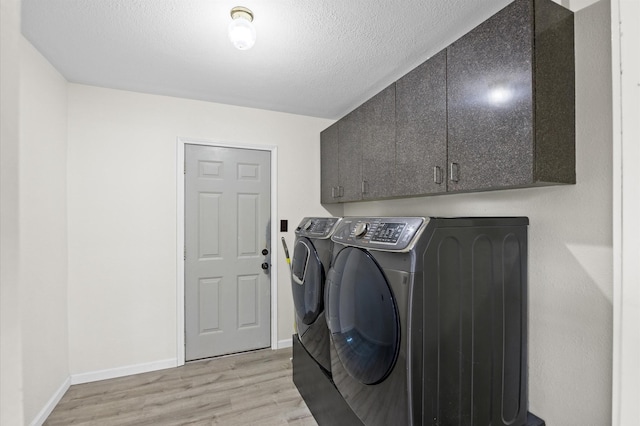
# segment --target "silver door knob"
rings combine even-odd
[[[261,268],[264,270],[267,270],[269,268],[269,264],[266,262],[265,262],[261,264]]]

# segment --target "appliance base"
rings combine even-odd
[[[319,426],[364,426],[347,404],[329,376],[309,354],[299,341],[298,334],[293,334],[293,381]]]
[[[528,412],[527,419],[527,426],[545,426],[545,421],[539,418],[530,412]]]
[[[360,420],[353,412],[344,400],[329,376],[309,354],[299,341],[298,334],[293,334],[293,381],[319,426],[364,426]],[[545,426],[545,421],[528,412],[526,426]]]

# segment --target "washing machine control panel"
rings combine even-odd
[[[336,230],[332,237],[332,240],[343,244],[389,251],[404,251],[410,249],[413,241],[420,233],[427,221],[427,219],[419,217],[356,217],[352,218],[344,218],[341,223],[337,226]]]
[[[318,238],[330,238],[336,228],[336,225],[340,222],[340,218],[328,217],[322,217],[318,218],[312,217],[305,217],[300,223],[295,232],[297,235]]]
[[[382,243],[397,244],[404,229],[407,225],[406,223],[394,223],[382,222],[377,228],[375,233],[371,237],[371,242],[378,242]]]

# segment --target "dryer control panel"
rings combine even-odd
[[[389,251],[406,251],[411,249],[413,241],[417,238],[428,221],[428,219],[420,217],[353,217],[351,218],[344,218],[338,226],[332,238],[334,242],[371,249],[375,249]]]
[[[296,235],[321,239],[325,239],[330,238],[336,228],[336,225],[340,222],[341,218],[329,217],[305,217],[300,223],[295,231]]]

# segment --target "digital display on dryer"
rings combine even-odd
[[[374,234],[371,239],[372,242],[378,242],[383,243],[396,244],[401,236],[402,232],[406,226],[406,223],[381,223],[377,228]]]

